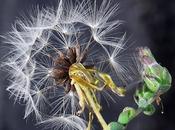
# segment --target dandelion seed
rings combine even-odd
[[[47,120],[40,122],[40,125],[43,125],[44,123],[45,127],[43,128],[47,129],[60,130],[60,129],[67,130],[85,130],[86,128],[86,121],[77,116],[73,115],[63,115],[65,116],[60,115],[59,117],[53,117]]]

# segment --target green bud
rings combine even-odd
[[[145,83],[150,90],[155,93],[159,90],[160,84],[158,81],[153,78],[149,78],[145,77],[144,80]]]
[[[143,96],[146,100],[150,100],[154,97],[154,93],[153,93],[149,91],[148,91],[146,92],[145,92]]]
[[[143,113],[146,115],[150,116],[154,114],[155,110],[155,109],[154,105],[151,104],[149,105],[144,109]]]
[[[137,101],[137,105],[141,108],[144,108],[148,106],[149,105],[147,101],[143,98],[140,98],[138,102]]]
[[[162,72],[160,76],[161,80],[160,92],[163,93],[169,90],[171,86],[172,80],[172,78],[170,74],[166,68],[163,68]]]
[[[124,130],[125,128],[123,125],[117,122],[112,122],[108,125],[110,129],[111,130]]]
[[[154,57],[149,48],[141,48],[143,47],[139,48],[139,56],[140,60],[144,67],[144,71],[143,75],[144,79],[143,80],[146,85],[153,93],[157,93],[157,92],[162,94],[163,93],[169,90],[171,86],[172,80],[172,78],[168,70],[164,67],[163,67],[159,64],[157,62]]]
[[[151,102],[153,99],[155,95],[155,94],[146,87],[146,85],[144,85],[143,88],[137,89],[135,95],[134,94],[134,99],[137,104],[140,108],[144,108],[148,106]]]
[[[118,120],[118,122],[124,125],[128,124],[130,120],[132,120],[136,115],[136,110],[130,107],[125,107],[127,108],[124,108],[123,112],[120,113]]]

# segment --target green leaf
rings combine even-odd
[[[130,120],[131,120],[135,117],[136,113],[136,110],[130,107],[125,107],[127,108],[124,108],[123,112],[120,113],[118,120],[118,122],[124,125],[128,124]]]

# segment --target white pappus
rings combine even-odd
[[[84,130],[86,127],[86,120],[73,114],[79,109],[78,96],[70,91],[69,93],[65,93],[63,88],[57,85],[53,77],[54,59],[58,57],[59,50],[65,52],[70,47],[75,46],[78,42],[85,51],[85,49],[89,48],[89,54],[86,63],[88,64],[92,64],[98,69],[104,71],[110,71],[111,75],[116,75],[111,78],[117,78],[123,82],[127,81],[127,74],[129,70],[129,66],[128,61],[126,64],[122,62],[120,52],[125,51],[126,39],[125,41],[126,33],[118,35],[117,31],[123,21],[117,19],[118,9],[119,3],[115,4],[110,0],[104,0],[97,4],[97,0],[92,1],[90,0],[75,1],[69,0],[59,0],[57,3],[58,7],[42,8],[36,7],[29,17],[24,17],[15,21],[11,32],[4,36],[4,45],[12,47],[6,56],[2,66],[9,72],[9,80],[11,83],[7,88],[11,95],[15,97],[15,102],[21,102],[26,104],[24,118],[27,118],[31,113],[35,114],[38,124],[46,124],[45,128],[51,128],[54,130],[66,129]],[[107,66],[102,67],[102,64],[106,64]]]

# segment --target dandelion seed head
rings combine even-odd
[[[7,88],[11,95],[15,97],[15,102],[22,102],[26,105],[24,118],[26,118],[33,113],[36,117],[36,120],[42,123],[50,123],[52,128],[56,130],[63,129],[68,125],[75,129],[84,130],[85,128],[85,124],[82,118],[72,115],[77,112],[80,107],[78,103],[79,99],[69,76],[69,67],[75,63],[82,63],[85,67],[89,65],[103,72],[108,71],[115,82],[117,76],[116,85],[120,79],[123,82],[128,79],[129,65],[124,59],[122,55],[126,47],[126,33],[123,33],[122,36],[117,34],[118,29],[123,21],[117,19],[118,9],[118,4],[113,4],[111,0],[103,0],[97,7],[97,1],[91,2],[90,0],[76,1],[74,4],[72,0],[65,1],[59,0],[57,8],[42,8],[36,7],[32,13],[17,20],[14,24],[11,31],[4,38],[4,43],[11,48],[9,52],[5,57],[4,66],[9,74],[9,80],[11,83]],[[45,117],[49,117],[46,120]]]

